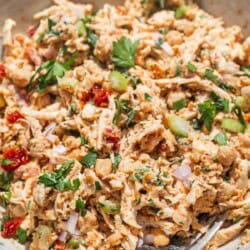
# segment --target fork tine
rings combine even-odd
[[[191,250],[203,249],[207,244],[214,236],[218,231],[224,223],[227,217],[227,215],[226,213],[220,217],[219,218],[218,220],[214,222],[213,226],[209,229],[207,233],[194,244],[188,249]]]

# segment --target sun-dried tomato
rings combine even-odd
[[[66,247],[65,243],[58,241],[55,242],[54,250],[65,250],[66,248]]]
[[[107,107],[109,103],[109,97],[111,94],[112,93],[108,90],[101,88],[96,87],[92,88],[91,92],[93,96],[93,100],[96,106],[103,107]]]
[[[4,65],[2,64],[0,64],[0,80],[2,80],[6,75],[6,70]]]
[[[18,229],[21,224],[23,220],[22,218],[15,218],[13,219],[12,219],[8,221],[4,224],[2,234],[1,234],[3,238],[7,238],[14,237],[16,234],[17,229]]]
[[[84,103],[82,104],[86,104],[91,98],[91,94],[88,92],[84,91],[82,94],[81,101]]]
[[[112,130],[114,129],[105,129],[103,133],[103,135],[105,139],[107,142],[108,143],[114,144],[113,145],[113,149],[116,149],[118,145],[118,144],[120,141],[121,136],[119,132],[117,131]]]
[[[9,149],[5,149],[3,153],[4,159],[3,161],[2,159],[2,163],[1,165],[3,169],[7,171],[11,171],[15,169],[24,164],[28,163],[29,159],[27,150],[26,149],[22,149],[10,148]]]
[[[14,111],[9,113],[7,113],[7,121],[10,123],[15,123],[17,120],[22,119],[25,117],[17,110]]]

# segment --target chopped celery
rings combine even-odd
[[[0,96],[0,109],[4,108],[6,106],[6,102],[3,95],[1,93]]]
[[[73,238],[71,238],[67,244],[69,247],[69,248],[74,249],[79,249],[80,243],[81,242],[77,239]]]
[[[99,202],[99,204],[102,210],[106,213],[111,215],[115,215],[115,214],[119,213],[120,209],[120,204],[115,202],[112,202],[108,200],[104,200],[106,201]]]
[[[77,30],[78,30],[79,36],[84,36],[82,35],[86,34],[87,31],[86,30],[85,24],[84,24],[83,20],[79,20],[76,24]]]
[[[125,92],[127,89],[129,80],[122,74],[120,72],[116,71],[112,71],[110,75],[110,79],[112,88],[113,89],[116,91],[121,92]]]
[[[67,77],[62,77],[64,78],[60,78],[56,79],[58,80],[58,86],[62,89],[71,93],[75,92],[74,91],[74,89],[77,84],[77,80],[73,78]]]
[[[241,96],[237,96],[234,102],[237,107],[239,107],[244,110],[247,110],[249,105],[246,97]]]
[[[246,130],[245,128],[245,133],[250,133],[250,123],[247,123]]]
[[[186,5],[182,5],[178,6],[175,10],[175,17],[176,19],[180,19],[184,17],[185,16],[188,9],[188,6]]]
[[[225,118],[224,120],[223,118],[222,124],[222,128],[223,128],[228,131],[234,133],[242,132],[244,131],[244,127],[239,121],[229,118]]]
[[[187,121],[175,115],[170,115],[168,118],[168,124],[170,129],[174,134],[185,137],[188,137],[189,127],[189,125]]]

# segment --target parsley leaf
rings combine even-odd
[[[17,229],[17,236],[19,243],[24,244],[26,242],[27,238],[27,231],[23,229],[20,227]]]
[[[118,153],[114,153],[112,161],[112,169],[114,169],[118,167],[122,159],[121,160],[121,155]]]
[[[173,107],[174,107],[176,111],[178,111],[185,107],[186,107],[186,99],[184,98],[181,99],[173,103]]]
[[[95,165],[98,155],[98,153],[93,150],[95,149],[91,148],[89,151],[89,153],[83,157],[83,159],[79,162],[83,165],[89,168],[94,165]]]
[[[79,188],[80,184],[80,181],[74,180],[73,183],[73,187],[72,184],[71,185],[70,181],[66,181],[65,179],[69,172],[70,172],[72,164],[74,164],[74,160],[70,160],[64,164],[58,169],[55,170],[55,173],[51,172],[46,172],[41,176],[39,178],[39,183],[41,183],[48,187],[52,187],[60,191],[69,190],[75,191]]]
[[[48,21],[48,33],[55,36],[59,36],[61,32],[62,31],[56,30],[54,30],[53,27],[56,26],[57,23],[53,20],[49,18]]]
[[[11,180],[12,182],[13,177],[13,173],[12,172],[8,172],[6,173],[2,173],[0,176],[0,189],[4,191],[9,191]]]
[[[198,109],[201,114],[201,118],[203,121],[206,127],[210,132],[212,128],[212,123],[214,118],[216,114],[216,109],[214,104],[209,100],[202,103],[198,104]]]
[[[1,163],[3,166],[8,166],[12,164],[14,162],[12,161],[7,159],[3,159],[2,158]]]
[[[86,205],[85,201],[80,198],[79,197],[76,201],[76,210],[77,210],[82,214],[80,215],[84,217],[87,213]]]
[[[155,43],[157,49],[160,49],[164,42],[165,41],[161,38],[159,38]]]
[[[127,69],[127,68],[134,67],[135,65],[135,57],[136,51],[139,45],[139,41],[137,41],[134,43],[128,38],[124,36],[122,36],[121,39],[115,42],[113,42],[113,51],[111,57],[112,62],[116,65],[115,66]]]
[[[145,100],[150,101],[152,100],[152,96],[151,96],[147,93],[145,93],[144,96]]]
[[[87,142],[86,137],[85,136],[81,136],[81,144],[79,145],[84,146]]]
[[[188,6],[186,5],[182,5],[178,6],[175,10],[175,17],[176,19],[180,19],[184,17],[185,16],[188,9]]]
[[[197,72],[197,69],[195,65],[194,66],[191,62],[187,62],[189,63],[185,66],[189,69],[188,70],[194,73]]]
[[[218,133],[214,138],[214,139],[218,144],[218,145],[222,146],[227,144],[227,137],[226,133],[222,132],[224,133]]]
[[[117,125],[117,124],[122,113],[125,114],[127,114],[127,121],[126,123],[127,127],[130,125],[136,113],[136,111],[132,109],[129,105],[129,100],[121,99],[123,100],[117,100],[115,101],[116,109],[116,113],[113,120],[113,124]]]
[[[101,183],[99,181],[95,181],[95,189],[97,190],[101,190],[102,188]]]
[[[31,78],[29,83],[27,87],[26,86],[27,91],[29,91],[33,88],[35,80],[38,82],[38,92],[42,92],[48,85],[51,85],[57,83],[57,79],[59,76],[59,78],[63,77],[67,70],[69,70],[73,65],[77,54],[73,54],[64,64],[60,64],[58,61],[54,60],[48,61],[42,64],[36,71]],[[45,70],[47,72],[44,74],[39,74],[43,71]]]

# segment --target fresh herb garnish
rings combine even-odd
[[[206,172],[207,173],[211,172],[211,169],[210,169],[206,167],[202,167],[202,171]]]
[[[66,177],[70,171],[73,164],[74,164],[74,160],[70,160],[62,165],[59,169],[56,169],[55,172],[46,172],[42,175],[39,178],[39,183],[41,183],[48,187],[52,187],[60,191],[70,190],[75,191],[79,188],[80,184],[80,180],[78,179],[73,180],[73,185],[69,180],[65,180]]]
[[[193,129],[196,130],[201,130],[202,126],[201,122],[196,118],[195,117],[192,121]]]
[[[160,49],[164,42],[165,41],[161,38],[159,38],[155,43],[157,49]]]
[[[217,84],[218,84],[219,87],[225,90],[233,90],[234,88],[233,86],[225,83],[220,79],[219,78],[219,77],[214,74],[214,70],[210,69],[206,69],[203,75],[203,77],[204,77]]]
[[[136,111],[129,106],[129,100],[121,99],[123,100],[117,100],[115,101],[116,109],[116,113],[113,120],[113,124],[117,125],[118,122],[121,115],[122,114],[126,114],[127,116],[126,126],[129,126],[131,123],[136,113]]]
[[[8,172],[6,173],[2,173],[0,176],[0,189],[4,191],[9,191],[11,180],[12,182],[13,177],[13,173],[12,172]]]
[[[83,165],[89,168],[94,165],[96,164],[97,156],[98,158],[98,153],[94,151],[94,150],[92,147],[90,150],[89,148],[89,153],[83,157],[83,159],[79,162]]]
[[[17,229],[17,237],[20,244],[24,244],[26,242],[27,238],[27,231],[23,229],[20,227]]]
[[[221,133],[218,133],[214,138],[214,139],[218,144],[218,145],[222,146],[227,144],[227,136],[225,132]]]
[[[232,111],[233,111],[238,118],[241,124],[245,127],[246,127],[246,122],[244,118],[241,110],[240,107],[236,106],[235,106]]]
[[[36,71],[31,78],[29,83],[27,87],[26,86],[27,91],[29,91],[33,88],[35,80],[38,84],[37,90],[38,88],[38,92],[42,92],[48,85],[51,85],[57,83],[57,77],[61,78],[62,77],[63,77],[67,70],[69,70],[73,65],[77,54],[73,54],[64,64],[60,64],[57,60],[48,61],[42,64]],[[43,74],[39,74],[43,71],[47,72]]]
[[[246,74],[244,75],[250,78],[250,66],[241,66],[240,70],[244,72]]]
[[[181,69],[180,66],[177,66],[176,68],[175,77],[180,77],[182,72],[181,73]]]
[[[197,69],[195,65],[194,66],[191,62],[187,62],[189,63],[185,66],[187,67],[189,71],[194,73],[197,72]]]
[[[233,224],[235,224],[242,220],[242,219],[245,217],[240,215],[235,217],[234,217],[232,221]]]
[[[137,41],[134,43],[128,38],[124,36],[122,36],[121,39],[115,42],[113,42],[113,50],[111,58],[112,62],[118,67],[128,69],[126,68],[134,67],[135,65],[135,57],[136,51],[139,45],[139,41]]]
[[[198,109],[201,114],[201,118],[203,121],[206,127],[210,132],[212,128],[212,123],[214,118],[216,114],[216,108],[214,104],[209,100],[202,103],[198,104]]]
[[[80,198],[79,197],[76,201],[76,210],[80,212],[83,217],[87,214],[86,204],[85,201]]]
[[[3,166],[8,166],[12,164],[14,162],[12,161],[7,159],[3,159],[2,158],[1,163]]]
[[[97,190],[101,190],[102,188],[101,183],[99,181],[95,181],[95,189]]]
[[[185,107],[186,107],[186,99],[184,98],[181,99],[173,103],[173,107],[174,107],[176,111],[178,111]]]
[[[213,92],[210,94],[210,98],[214,101],[214,104],[217,110],[220,111],[229,112],[229,100],[228,100],[224,98],[222,98]]]
[[[152,96],[151,96],[147,93],[144,94],[144,99],[148,101],[151,101],[152,100]]]
[[[3,193],[1,197],[2,204],[1,205],[5,208],[6,207],[8,203],[10,198],[11,198],[11,192],[9,191],[7,191]]]
[[[118,153],[114,153],[112,161],[112,169],[114,169],[118,167],[122,159],[121,160],[121,155]]]
[[[85,136],[81,136],[80,140],[81,139],[80,145],[83,146],[87,143],[87,140]]]
[[[48,33],[55,36],[59,36],[61,33],[62,32],[58,30],[54,30],[53,27],[56,26],[57,23],[53,20],[49,18],[48,21]]]
[[[76,112],[76,105],[74,104],[72,104],[70,105],[69,116],[73,116]]]
[[[164,36],[168,33],[169,29],[168,27],[164,27],[166,28],[162,28],[158,31],[163,35],[164,35]]]

